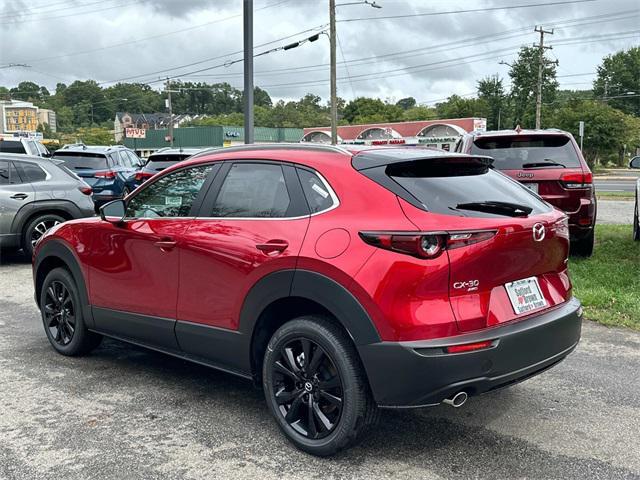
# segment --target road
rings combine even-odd
[[[616,191],[620,191],[631,192],[635,190],[635,188],[637,177],[629,177],[628,179],[621,177],[615,177],[611,179],[606,179],[602,177],[595,177],[594,182],[596,192],[601,191],[605,191],[609,192]]]
[[[47,343],[32,296],[30,265],[5,255],[5,264],[0,267],[0,392],[0,478],[5,479],[202,479],[206,478],[263,479],[299,478],[310,479],[360,478],[365,479],[395,478],[410,479],[506,478],[619,479],[640,478],[640,333],[604,327],[585,321],[582,341],[577,350],[554,369],[512,388],[471,399],[460,409],[442,406],[419,411],[385,411],[377,433],[362,445],[333,459],[318,459],[299,452],[284,440],[268,413],[261,393],[241,379],[149,351],[108,340],[88,358],[69,358],[57,355]]]

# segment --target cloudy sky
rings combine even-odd
[[[381,9],[362,4],[337,6],[339,96],[348,99],[358,96],[376,96],[390,101],[412,95],[421,103],[433,103],[454,93],[472,96],[477,79],[496,74],[507,78],[508,67],[499,62],[512,62],[519,47],[538,41],[534,25],[555,28],[555,34],[546,38],[554,47],[549,56],[559,60],[558,74],[561,88],[588,89],[603,55],[640,44],[640,0],[424,0],[376,0]],[[242,0],[0,0],[0,85],[12,87],[27,79],[54,89],[57,82],[94,79],[107,86],[120,80],[146,82],[157,88],[166,75],[187,81],[227,82],[242,87],[242,62],[228,64],[242,58]],[[267,90],[273,98],[298,98],[309,91],[326,99],[329,92],[329,40],[324,34],[318,40],[287,51],[277,51],[255,59],[255,84]],[[254,41],[256,54],[327,30],[329,0],[254,0]],[[5,67],[13,63],[26,64],[31,67]],[[356,0],[337,0],[338,5]]]

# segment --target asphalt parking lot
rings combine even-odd
[[[0,479],[63,479],[286,478],[532,478],[640,478],[640,381],[640,334],[628,330],[610,329],[586,321],[580,347],[564,362],[543,375],[506,390],[471,399],[458,411],[446,406],[414,411],[386,411],[376,435],[357,448],[331,459],[318,459],[297,451],[285,441],[270,418],[261,393],[243,380],[166,356],[108,340],[88,358],[67,358],[54,353],[46,340],[32,296],[30,265],[23,258],[4,255],[0,271],[0,405]]]

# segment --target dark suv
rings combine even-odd
[[[52,158],[63,162],[65,166],[71,170],[92,187],[93,191],[93,199],[97,207],[103,204],[115,199],[124,197],[135,188],[135,175],[142,165],[140,158],[131,150],[121,145],[111,146],[89,146],[82,144],[66,145],[55,152]]]
[[[457,152],[491,156],[494,160],[493,166],[526,186],[551,204],[565,212],[569,217],[569,228],[571,239],[571,253],[581,256],[590,256],[593,252],[597,205],[591,172],[581,153],[579,147],[570,133],[556,129],[538,130],[516,130],[473,132],[463,136],[456,146]]]
[[[508,177],[490,168],[492,159],[422,148],[341,148],[325,145],[279,145],[232,147],[199,154],[162,171],[123,199],[102,206],[101,217],[55,226],[38,245],[33,264],[36,297],[49,342],[62,355],[78,355],[94,349],[106,335],[251,379],[263,388],[267,404],[282,431],[297,447],[317,455],[330,455],[359,441],[376,423],[379,408],[413,408],[446,403],[459,408],[468,397],[511,385],[556,365],[574,349],[580,338],[582,309],[573,295],[566,264],[569,244],[566,216]]]

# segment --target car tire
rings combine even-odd
[[[64,217],[54,214],[44,214],[36,217],[27,224],[23,232],[21,245],[24,253],[30,258],[33,254],[35,244],[44,234],[47,230],[56,225],[65,221]]]
[[[78,356],[88,353],[97,347],[102,342],[102,335],[89,331],[86,326],[83,315],[83,311],[77,286],[71,274],[64,268],[55,268],[45,277],[40,294],[39,304],[44,328],[48,339],[55,350],[59,353],[66,356]]]
[[[579,240],[572,242],[570,251],[571,255],[583,257],[588,257],[592,256],[594,248],[595,238],[595,229],[591,229],[590,233]]]
[[[268,344],[264,358],[262,377],[263,388],[268,406],[279,427],[288,439],[298,448],[308,453],[319,456],[329,456],[354,445],[366,437],[377,423],[380,414],[371,394],[365,373],[355,348],[346,333],[329,318],[320,316],[305,316],[287,322],[274,333]],[[310,359],[307,365],[305,355]]]
[[[636,193],[636,195],[634,212],[633,227],[633,239],[636,241],[640,241],[640,221],[638,215],[639,217],[639,207],[640,199]]]

